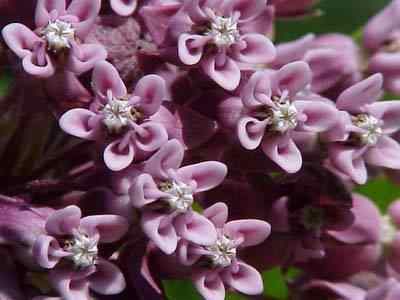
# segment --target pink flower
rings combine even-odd
[[[254,219],[250,219],[238,220],[227,222],[228,214],[228,209],[226,205],[222,203],[217,203],[203,211],[204,216],[211,220],[217,229],[218,235],[216,242],[206,247],[195,244],[183,239],[181,240],[177,251],[178,259],[185,265],[191,265],[194,269],[193,281],[200,294],[207,300],[223,300],[225,297],[225,285],[230,287],[242,293],[250,295],[256,295],[262,293],[263,289],[263,284],[261,276],[258,271],[238,258],[239,251],[244,248],[262,243],[268,236],[270,232],[270,225],[266,222]],[[198,266],[193,266],[197,262]]]
[[[132,14],[135,10],[137,6],[137,0],[110,0],[110,4],[115,13],[122,16],[128,16]]]
[[[315,5],[318,0],[271,0],[270,4],[274,6],[275,10],[277,16],[282,17],[293,17],[305,15],[311,12],[311,9],[313,5]]]
[[[400,48],[400,25],[397,21],[400,16],[400,0],[393,0],[384,10],[370,20],[364,30],[363,39],[364,46],[371,52],[372,56],[369,61],[368,67],[370,72],[373,73],[379,72],[383,74],[385,80],[384,85],[386,90],[395,94],[400,93],[400,70],[399,66],[400,62],[400,56],[399,52]]]
[[[123,274],[116,266],[105,259],[99,257],[99,246],[103,243],[110,243],[118,241],[128,231],[128,224],[123,217],[112,215],[98,215],[81,218],[81,210],[76,206],[69,206],[50,214],[45,226],[46,233],[38,236],[33,247],[33,254],[40,266],[47,269],[52,269],[50,279],[52,284],[65,300],[87,299],[89,288],[97,293],[107,295],[120,293],[125,287],[125,280]],[[62,267],[61,260],[65,263]]]
[[[292,61],[302,60],[308,63],[312,71],[312,77],[311,90],[316,93],[327,93],[337,95],[344,89],[361,80],[361,59],[359,49],[352,39],[344,35],[331,33],[333,34],[326,34],[316,37],[311,33],[297,40],[277,45],[277,56],[271,65],[275,68],[279,68]]]
[[[143,173],[135,178],[129,192],[132,204],[143,211],[141,222],[143,230],[147,235],[164,253],[171,254],[176,250],[179,237],[200,245],[210,245],[214,243],[217,236],[213,224],[206,218],[193,210],[192,206],[198,193],[210,190],[222,182],[226,175],[227,169],[225,165],[219,162],[211,161],[180,167],[183,160],[184,149],[177,140],[171,140],[147,161],[144,166]]]
[[[118,171],[128,167],[139,153],[151,153],[160,148],[168,139],[167,131],[162,124],[153,121],[152,117],[159,111],[166,92],[165,83],[163,79],[156,75],[148,75],[139,80],[132,94],[128,94],[126,87],[113,66],[106,62],[99,62],[94,69],[92,79],[93,90],[96,95],[90,109],[76,108],[68,111],[59,119],[60,127],[66,132],[80,138],[100,141],[106,145],[104,152],[104,160],[108,168],[114,171]]]
[[[400,130],[400,125],[398,121],[400,117],[400,103],[397,101],[384,101],[376,102],[382,94],[382,90],[383,78],[381,74],[376,74],[352,86],[341,93],[337,100],[336,105],[340,112],[337,124],[327,135],[327,139],[334,142],[328,146],[331,164],[341,172],[348,176],[354,181],[359,184],[365,183],[367,179],[367,171],[366,164],[381,167],[396,169],[400,169],[400,145],[390,136]]]
[[[302,167],[302,156],[293,139],[297,132],[306,132],[319,133],[328,130],[336,121],[337,111],[333,104],[315,100],[307,102],[307,97],[303,92],[311,82],[311,70],[305,62],[295,62],[287,65],[275,72],[267,71],[259,71],[253,74],[241,91],[240,97],[244,107],[242,115],[237,124],[237,133],[241,145],[248,150],[254,150],[260,146],[265,154],[279,166],[287,172],[292,173],[296,172]]]
[[[65,0],[38,0],[36,8],[36,13],[35,18],[36,28],[33,32],[23,24],[15,23],[10,24],[3,28],[2,32],[5,42],[18,57],[22,59],[22,64],[25,71],[30,74],[42,77],[49,77],[54,74],[56,67],[63,66],[68,70],[77,74],[80,74],[92,69],[95,63],[105,59],[107,54],[104,48],[97,44],[89,44],[85,43],[85,39],[91,29],[100,10],[100,0],[75,0],[71,2],[67,9]]]
[[[266,0],[247,1],[200,1],[185,1],[183,6],[174,16],[174,21],[167,24],[174,39],[180,61],[184,64],[189,66],[200,65],[204,72],[214,81],[226,90],[234,90],[239,84],[241,76],[240,70],[248,68],[257,64],[263,64],[272,61],[275,56],[275,49],[272,43],[265,35],[270,30],[271,18],[271,11],[266,5]]]

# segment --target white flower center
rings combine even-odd
[[[141,113],[132,107],[127,100],[124,100],[113,98],[104,106],[102,110],[103,116],[103,122],[105,126],[106,126],[110,133],[119,133],[128,126],[130,121],[136,122],[142,117]]]
[[[276,107],[272,109],[271,120],[270,118],[271,125],[271,129],[278,132],[283,133],[291,129],[294,129],[297,125],[297,110],[295,106],[288,101],[282,102],[276,102]]]
[[[66,241],[66,245],[64,246],[64,250],[71,253],[71,256],[67,257],[72,260],[76,267],[83,268],[91,266],[96,264],[98,251],[97,244],[97,239],[90,238],[86,234],[80,233],[76,233],[73,238],[73,239]]]
[[[51,21],[47,25],[43,30],[43,34],[48,44],[48,49],[52,51],[57,52],[66,48],[70,48],[70,40],[74,39],[75,35],[75,31],[71,23],[59,20]]]
[[[238,28],[237,23],[232,17],[227,17],[215,16],[211,23],[211,27],[207,33],[207,34],[212,36],[214,42],[218,47],[223,46],[229,46],[234,43],[239,39],[240,35]]]
[[[192,189],[187,185],[181,182],[172,181],[170,182],[165,182],[160,185],[160,189],[170,195],[166,197],[162,199],[167,202],[173,210],[183,213],[189,210],[192,206],[194,199]]]
[[[235,245],[234,241],[225,235],[221,235],[217,240],[215,244],[205,248],[211,252],[209,256],[214,266],[219,267],[226,267],[232,264],[232,262],[235,258],[237,253],[236,245]]]
[[[362,133],[356,133],[356,135],[362,145],[372,145],[370,146],[376,145],[380,136],[383,134],[382,128],[380,126],[380,120],[370,115],[365,114],[361,114],[354,117],[353,118],[353,124],[358,127],[366,131]]]
[[[382,237],[380,239],[383,244],[387,245],[392,243],[396,235],[396,228],[392,222],[390,216],[386,215],[381,218],[380,236]]]

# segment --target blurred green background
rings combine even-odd
[[[390,0],[322,0],[317,6],[321,13],[321,17],[310,17],[300,20],[281,20],[277,22],[276,29],[276,41],[279,42],[292,40],[302,36],[308,33],[317,33],[339,32],[358,37],[363,27],[369,18],[375,14],[387,4]],[[400,187],[394,184],[384,177],[379,177],[371,180],[365,185],[357,188],[355,190],[373,199],[381,210],[385,211],[389,203],[400,197]],[[263,272],[265,287],[264,295],[271,299],[285,300],[288,296],[288,292],[286,282],[289,278],[296,275],[295,269],[283,276],[279,269],[267,270]],[[165,281],[164,285],[169,299],[174,300],[201,300],[201,298],[196,292],[190,282],[186,281]],[[11,80],[10,76],[6,74],[0,74],[0,96],[5,94]],[[244,296],[236,294],[229,294],[226,299],[233,300],[242,300],[249,299]]]

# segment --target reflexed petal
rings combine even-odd
[[[151,152],[157,150],[168,141],[168,135],[165,129],[161,124],[154,122],[149,121],[139,126],[143,129],[139,132],[136,132],[136,138],[135,143],[138,148],[142,150],[147,152]]]
[[[294,95],[307,87],[307,85],[311,83],[312,76],[312,72],[308,64],[301,61],[290,63],[284,66],[274,74],[273,79],[273,85],[274,89],[280,92],[288,91],[290,95]]]
[[[78,229],[80,223],[81,213],[80,208],[74,205],[71,205],[56,211],[51,215],[49,217],[46,222],[46,231],[51,235],[61,236],[64,235],[71,235],[74,229]]]
[[[160,250],[167,254],[172,254],[176,250],[178,239],[176,232],[174,228],[170,222],[166,224],[161,224],[165,218],[168,218],[168,216],[160,214],[152,213],[144,213],[141,222],[143,230],[148,237],[155,243]]]
[[[341,110],[345,110],[352,113],[358,113],[362,112],[362,107],[365,105],[370,104],[376,101],[382,94],[383,78],[381,74],[375,74],[360,82],[350,87],[341,93],[336,103],[337,108]]]
[[[132,14],[135,10],[137,5],[137,0],[110,0],[110,4],[113,10],[119,15],[124,16],[128,16]]]
[[[160,108],[162,100],[165,100],[166,94],[166,85],[164,79],[159,76],[155,75],[148,75],[141,78],[138,82],[135,88],[134,95],[140,97],[140,102],[138,103],[142,112],[143,112],[148,116],[155,114]]]
[[[76,30],[76,34],[82,41],[88,35],[94,24],[95,20],[99,13],[101,5],[101,0],[73,0],[68,7],[67,12],[72,15],[79,17],[79,23],[73,25]]]
[[[294,104],[297,109],[299,113],[305,115],[306,120],[302,122],[298,129],[313,132],[321,132],[326,131],[332,127],[336,123],[338,115],[338,111],[333,104],[327,103],[320,101],[295,101]]]
[[[367,171],[364,160],[363,155],[365,151],[365,148],[358,149],[351,147],[339,145],[331,145],[329,151],[329,156],[333,166],[359,184],[364,184],[367,179]]]
[[[225,178],[227,174],[227,168],[225,164],[215,161],[207,161],[196,164],[185,166],[177,170],[177,174],[178,178],[184,182],[189,183],[192,181],[194,181],[196,185],[196,192],[201,192],[209,190],[215,187],[221,183]]]
[[[96,292],[103,295],[112,295],[117,294],[121,292],[125,289],[126,285],[124,276],[118,267],[108,261],[103,259],[99,259],[96,264],[96,272],[91,275],[88,279],[90,284],[90,288]]]
[[[241,75],[240,70],[238,66],[235,61],[234,61],[227,56],[225,62],[221,67],[216,65],[216,56],[212,56],[203,59],[201,65],[205,73],[213,80],[219,85],[223,88],[227,90],[233,90],[237,88],[239,84]]]
[[[92,125],[96,125],[98,124],[93,124],[96,116],[96,114],[89,110],[80,108],[75,108],[77,109],[72,109],[64,113],[61,117],[59,121],[59,126],[60,124],[61,129],[67,133],[80,138],[92,140],[96,138],[96,130],[99,126],[90,126]]]
[[[104,47],[100,45],[96,44],[83,44],[72,47],[71,54],[69,56],[66,68],[72,72],[76,74],[81,74],[86,72],[90,70],[94,67],[96,63],[103,61],[107,58],[107,53]]]
[[[241,91],[241,99],[244,105],[248,108],[255,108],[261,105],[272,105],[272,101],[271,98],[272,94],[271,87],[271,80],[269,74],[266,72],[258,71],[253,74],[248,81]]]
[[[244,117],[239,120],[237,127],[238,137],[240,142],[243,147],[249,150],[254,150],[260,145],[263,138],[264,137],[267,124],[267,121],[259,121],[258,119],[251,117]]]
[[[23,24],[16,23],[12,23],[5,26],[2,30],[2,35],[6,44],[18,57],[23,58],[28,55],[32,55],[32,51],[34,47],[35,43],[39,43],[43,41],[36,35],[36,34]]]
[[[223,227],[226,222],[228,218],[228,208],[226,204],[221,202],[219,202],[209,207],[203,211],[203,215],[211,221],[216,227],[217,228],[223,228]]]
[[[205,300],[225,300],[225,289],[224,284],[219,276],[211,273],[196,274],[193,279],[195,286],[197,290]]]
[[[82,218],[80,224],[80,228],[86,232],[89,236],[93,236],[99,233],[99,241],[103,243],[110,243],[115,242],[121,239],[125,235],[128,230],[129,225],[127,221],[124,217],[116,215],[93,215]]]
[[[178,55],[180,59],[184,64],[189,65],[193,65],[198,63],[201,59],[204,51],[204,47],[211,38],[207,36],[196,35],[184,34],[180,34],[178,42]]]
[[[210,245],[214,244],[217,238],[217,233],[213,224],[208,219],[201,215],[196,212],[191,212],[184,214],[180,215],[174,220],[176,230],[179,236],[189,241],[199,245]]]
[[[265,35],[253,33],[242,35],[239,47],[234,47],[234,58],[241,62],[253,64],[261,64],[271,62],[275,58],[276,54],[275,48],[273,44]],[[241,45],[244,44],[244,47]]]
[[[129,166],[132,162],[134,158],[135,154],[134,147],[129,142],[124,149],[119,149],[121,140],[116,140],[108,145],[105,149],[103,155],[104,161],[108,168],[113,171],[119,171]]]
[[[140,208],[144,206],[154,202],[164,195],[158,188],[158,187],[152,176],[148,174],[142,174],[135,178],[129,190],[130,199],[134,207]]]
[[[302,158],[301,154],[299,150],[291,138],[287,135],[277,135],[267,136],[263,138],[262,144],[262,148],[264,152],[269,158],[286,171],[290,173],[294,173],[300,170],[302,163]]]
[[[367,151],[365,155],[365,160],[368,164],[395,169],[400,169],[400,147],[399,143],[390,137],[386,136],[381,136],[378,141],[378,142],[374,147],[370,147]]]
[[[66,6],[65,0],[38,0],[37,2],[35,14],[35,21],[36,27],[42,27],[46,26],[51,19],[51,15],[52,11],[56,11],[57,13],[57,17],[65,14],[65,10]]]
[[[159,178],[169,178],[168,171],[169,169],[177,170],[181,164],[183,160],[184,154],[184,148],[178,140],[174,139],[169,141],[158,150],[146,163],[144,168],[145,172],[150,174]]]
[[[33,256],[39,265],[43,268],[51,269],[58,263],[63,256],[67,256],[69,253],[64,252],[58,243],[56,239],[50,236],[46,235],[40,235],[35,242],[32,251]]]
[[[92,77],[92,81],[95,91],[101,95],[105,97],[108,90],[112,91],[113,97],[121,97],[126,96],[127,90],[124,83],[120,77],[118,72],[113,65],[105,61],[101,61],[103,62],[98,62],[94,68]]]
[[[269,235],[271,230],[271,226],[267,222],[259,220],[253,219],[245,219],[243,220],[239,220],[231,221],[225,224],[224,228],[224,232],[231,238],[235,240],[239,240],[243,239],[243,241],[240,245],[240,247],[254,246],[263,242]]]
[[[231,270],[226,270],[222,275],[224,282],[236,290],[242,293],[250,295],[255,295],[263,293],[263,281],[261,276],[259,272],[254,268],[242,262],[238,262],[238,269],[236,273]]]

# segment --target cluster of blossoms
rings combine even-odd
[[[301,278],[290,283],[291,299],[400,300],[400,200],[392,203],[386,215],[382,215],[371,200],[350,191],[356,185],[366,184],[368,178],[384,173],[397,181],[400,168],[400,101],[382,101],[384,93],[400,94],[399,37],[400,0],[395,0],[367,24],[363,36],[363,49],[347,36],[336,33],[320,35],[309,34],[294,41],[274,45],[274,24],[276,19],[314,15],[314,0],[24,0],[24,4],[0,0],[0,23],[2,27],[0,62],[9,67],[15,80],[7,95],[0,99],[1,120],[0,154],[2,167],[0,190],[0,252],[5,260],[0,272],[0,300],[167,299],[162,280],[189,279],[205,300],[224,300],[227,292],[238,292],[250,299],[264,299],[262,271],[278,266],[285,270],[294,266],[302,271]]]

